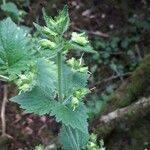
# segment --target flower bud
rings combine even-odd
[[[27,78],[27,76],[22,74],[20,74],[19,77],[21,80],[26,80]]]
[[[82,67],[79,69],[80,70],[78,71],[83,73],[88,71],[88,67]]]
[[[23,74],[19,75],[19,78],[17,82],[18,87],[20,90],[26,92],[24,91],[29,91],[30,90],[35,86],[36,82],[35,78],[35,74],[31,72],[29,72],[29,73],[25,75]]]
[[[88,39],[85,35],[84,33],[79,34],[75,32],[73,32],[72,35],[71,39],[73,42],[77,42],[76,43],[84,46],[89,43]]]
[[[84,88],[80,89],[79,88],[76,92],[75,90],[74,96],[78,98],[79,99],[80,99],[85,96],[88,92],[88,89]]]
[[[30,85],[26,83],[19,87],[19,89],[21,89],[23,91],[28,91],[30,87]]]
[[[47,48],[54,49],[56,45],[55,43],[50,41],[51,40],[43,39],[41,41],[40,39],[40,44],[43,48]]]
[[[82,73],[87,72],[88,68],[89,67],[83,67],[83,64],[79,62],[81,61],[79,60],[74,59],[76,58],[72,58],[68,60],[67,63],[67,64],[73,68],[73,69],[78,71]]]
[[[79,105],[79,101],[78,98],[74,97],[73,97],[71,102],[71,106],[73,109],[74,112],[75,110],[78,106]]]

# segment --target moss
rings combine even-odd
[[[121,108],[127,106],[131,103],[137,100],[138,100],[139,97],[144,95],[144,92],[149,88],[150,84],[150,54],[143,59],[143,60],[141,64],[133,73],[132,77],[125,82],[123,84],[110,98],[108,102],[104,107],[102,111],[104,113],[106,113],[114,110],[118,108]]]
[[[123,107],[126,106],[137,99],[137,98],[143,94],[146,89],[150,86],[150,55],[149,55],[145,58],[144,59],[142,63],[137,69],[134,73],[132,77],[131,82],[125,91],[126,95],[125,93],[123,100],[122,98],[122,103],[118,104]]]
[[[150,147],[150,131],[150,127],[149,125],[150,121],[149,121],[144,118],[145,120],[139,120],[134,124],[131,125],[133,126],[126,126],[122,125],[122,127],[118,127],[110,136],[112,137],[107,137],[107,139],[105,139],[106,148],[109,149],[114,150],[118,149],[127,150],[143,150],[147,148],[148,150]]]

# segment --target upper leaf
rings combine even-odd
[[[63,149],[66,150],[81,150],[83,147],[84,146],[87,144],[89,138],[89,134],[88,133],[84,133],[77,129],[74,129],[69,126],[62,125],[64,126],[61,129],[59,134],[60,142],[63,146]]]
[[[57,67],[55,63],[54,65],[54,62],[43,59],[39,59],[37,62],[37,85],[42,88],[47,88],[52,92],[48,94],[50,94],[54,92],[55,90],[56,92],[57,84]]]
[[[0,67],[1,65],[0,73],[7,75],[14,75],[19,74],[19,73],[27,68],[27,65],[30,58],[29,48],[28,39],[26,33],[26,32],[19,27],[17,27],[15,23],[9,18],[6,19],[0,22]]]
[[[91,46],[87,36],[85,33],[79,33],[81,34],[74,32],[73,31],[71,39],[69,43],[71,49],[75,49],[86,52],[92,53],[96,53],[97,52],[93,50],[92,46]]]
[[[77,43],[73,42],[68,43],[71,45],[69,47],[72,49],[79,50],[84,52],[93,53],[98,53],[92,49],[94,48],[89,44],[85,45],[81,45]]]
[[[47,27],[53,31],[55,31],[57,33],[62,34],[68,29],[69,23],[69,19],[68,10],[67,6],[65,6],[62,11],[59,12],[58,16],[56,16],[53,20],[53,18],[48,16],[43,8],[43,13],[44,19],[46,23]]]
[[[17,7],[14,3],[10,2],[9,2],[5,4],[0,5],[2,6],[1,7],[2,10],[10,15],[11,15],[11,18],[12,16],[15,20],[19,20],[19,15],[20,17],[19,11]]]
[[[39,58],[30,64],[29,68],[24,74],[20,74],[19,77],[20,77],[17,82],[17,86],[18,85],[20,90],[24,91],[28,91],[32,89],[35,85],[39,86],[41,88],[47,88],[52,92],[48,94],[50,94],[56,91],[57,85],[57,68],[54,62],[47,60],[43,58]]]

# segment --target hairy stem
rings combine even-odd
[[[6,0],[3,0],[3,4],[6,4]]]
[[[58,98],[60,102],[63,102],[63,98],[62,94],[63,90],[62,81],[62,56],[61,52],[58,52],[57,57],[58,73]]]

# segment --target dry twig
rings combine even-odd
[[[6,104],[8,100],[8,87],[5,83],[4,85],[4,89],[3,94],[4,92],[3,97],[3,99],[1,109],[1,115],[2,129],[2,137],[6,137],[12,139],[12,137],[6,133],[6,119],[5,114]]]

